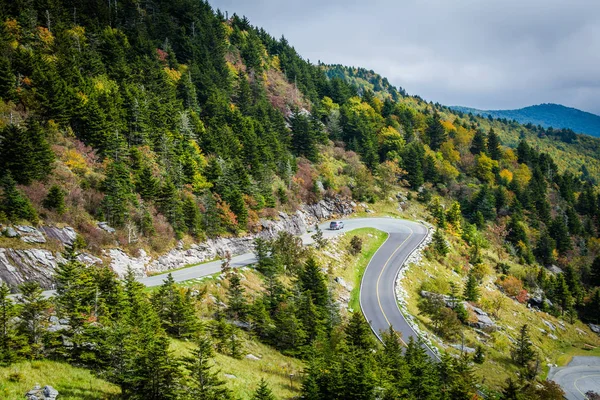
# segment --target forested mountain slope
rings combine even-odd
[[[222,298],[182,288],[170,281],[150,296],[130,274],[121,282],[109,268],[83,266],[76,257],[83,250],[102,256],[117,246],[132,255],[145,249],[152,257],[168,251],[181,239],[182,247],[212,237],[242,235],[262,229],[261,219],[278,219],[279,211],[294,212],[303,204],[334,197],[385,205],[397,211],[396,192],[408,191],[406,202],[424,210],[437,229],[429,255],[455,269],[457,280],[476,288],[486,279],[501,288],[508,281],[523,290],[501,294],[516,301],[528,301],[529,293],[541,296],[543,310],[560,318],[597,322],[600,317],[600,199],[595,183],[600,175],[598,140],[566,130],[552,130],[460,113],[397,90],[371,70],[311,64],[301,58],[285,38],[277,39],[236,15],[228,19],[202,1],[176,0],[90,2],[81,0],[3,1],[0,8],[0,151],[2,247],[29,250],[35,245],[16,239],[5,225],[70,225],[80,234],[71,247],[49,242],[47,248],[66,257],[54,275],[59,297],[48,302],[34,281],[19,287],[25,298],[14,306],[4,285],[0,294],[0,363],[9,364],[19,359],[51,358],[86,366],[120,387],[125,398],[204,398],[204,379],[214,379],[213,398],[231,398],[204,361],[213,359],[213,349],[239,358],[239,326],[247,330],[247,336],[309,363],[301,391],[306,398],[374,398],[380,389],[390,398],[473,398],[475,385],[468,356],[431,363],[414,342],[403,356],[398,336],[390,332],[383,347],[373,342],[368,326],[357,311],[344,321],[332,296],[333,277],[326,276],[313,249],[304,250],[293,236],[283,234],[272,242],[256,242],[258,278],[251,296],[246,293],[241,277],[223,263]],[[524,379],[517,384],[532,398],[545,398],[535,381],[539,366],[531,353],[512,362]],[[468,329],[468,315],[458,309],[437,307],[438,315],[453,321],[452,330]],[[178,358],[169,350],[172,338],[195,339],[194,357]],[[49,315],[69,318],[64,335],[47,328]],[[506,267],[489,253],[503,254],[521,273]],[[359,241],[348,243],[354,257],[362,252]],[[106,221],[116,232],[98,230],[97,222]],[[562,274],[546,272],[552,264],[564,269]],[[478,305],[472,290],[466,300]]]
[[[575,132],[588,134],[596,137],[600,136],[600,116],[573,108],[557,104],[541,104],[513,110],[480,110],[466,107],[452,106],[452,109],[465,113],[479,114],[485,117],[490,116],[494,118],[514,120],[522,124],[526,124],[539,125],[545,128],[549,127],[570,129]]]

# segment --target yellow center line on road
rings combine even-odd
[[[578,392],[585,398],[587,398],[585,394],[581,391],[577,385],[577,383],[580,379],[584,379],[586,378],[600,376],[600,374],[590,374],[592,375],[588,375],[577,378],[574,382],[574,385]]]
[[[383,273],[387,267],[390,261],[393,257],[400,249],[407,240],[411,237],[413,233],[412,229],[409,228],[411,232],[407,237],[396,249],[390,256],[387,260],[378,277],[376,285],[376,294],[378,303],[381,311],[388,325],[391,325],[384,311],[380,300],[379,289],[379,283]],[[407,347],[407,343],[400,337],[401,342]]]

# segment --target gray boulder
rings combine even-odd
[[[3,232],[3,233],[6,237],[13,238],[18,237],[19,235],[17,231],[12,227],[8,226]]]
[[[592,324],[590,322],[589,326],[591,330],[595,333],[600,334],[600,325]]]
[[[25,398],[28,400],[55,400],[59,397],[59,392],[51,386],[46,386],[42,389],[37,383],[33,389],[26,393]]]
[[[99,228],[111,234],[116,232],[117,231],[113,228],[109,226],[107,222],[99,222],[97,225]]]
[[[476,352],[476,349],[459,344],[450,344],[450,346],[462,352],[470,354]]]
[[[44,226],[39,229],[49,238],[56,239],[66,246],[72,246],[77,236],[76,231],[72,227],[68,227],[60,228],[53,226]]]
[[[46,243],[46,240],[43,234],[37,229],[31,226],[19,225],[21,226],[15,226],[18,232],[21,240],[27,243],[31,243],[40,244]]]

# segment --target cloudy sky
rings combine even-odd
[[[252,24],[263,27],[275,37],[285,36],[304,58],[316,61],[366,67],[386,76],[392,84],[403,87],[410,93],[447,105],[462,105],[485,109],[517,108],[546,102],[559,103],[600,114],[600,0],[377,0],[363,1],[341,0],[209,0],[214,8],[247,16]]]

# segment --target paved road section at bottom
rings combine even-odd
[[[600,357],[576,356],[566,367],[552,368],[548,375],[548,379],[553,381],[560,385],[565,392],[565,398],[568,400],[586,400],[585,394],[589,391],[600,393]]]

